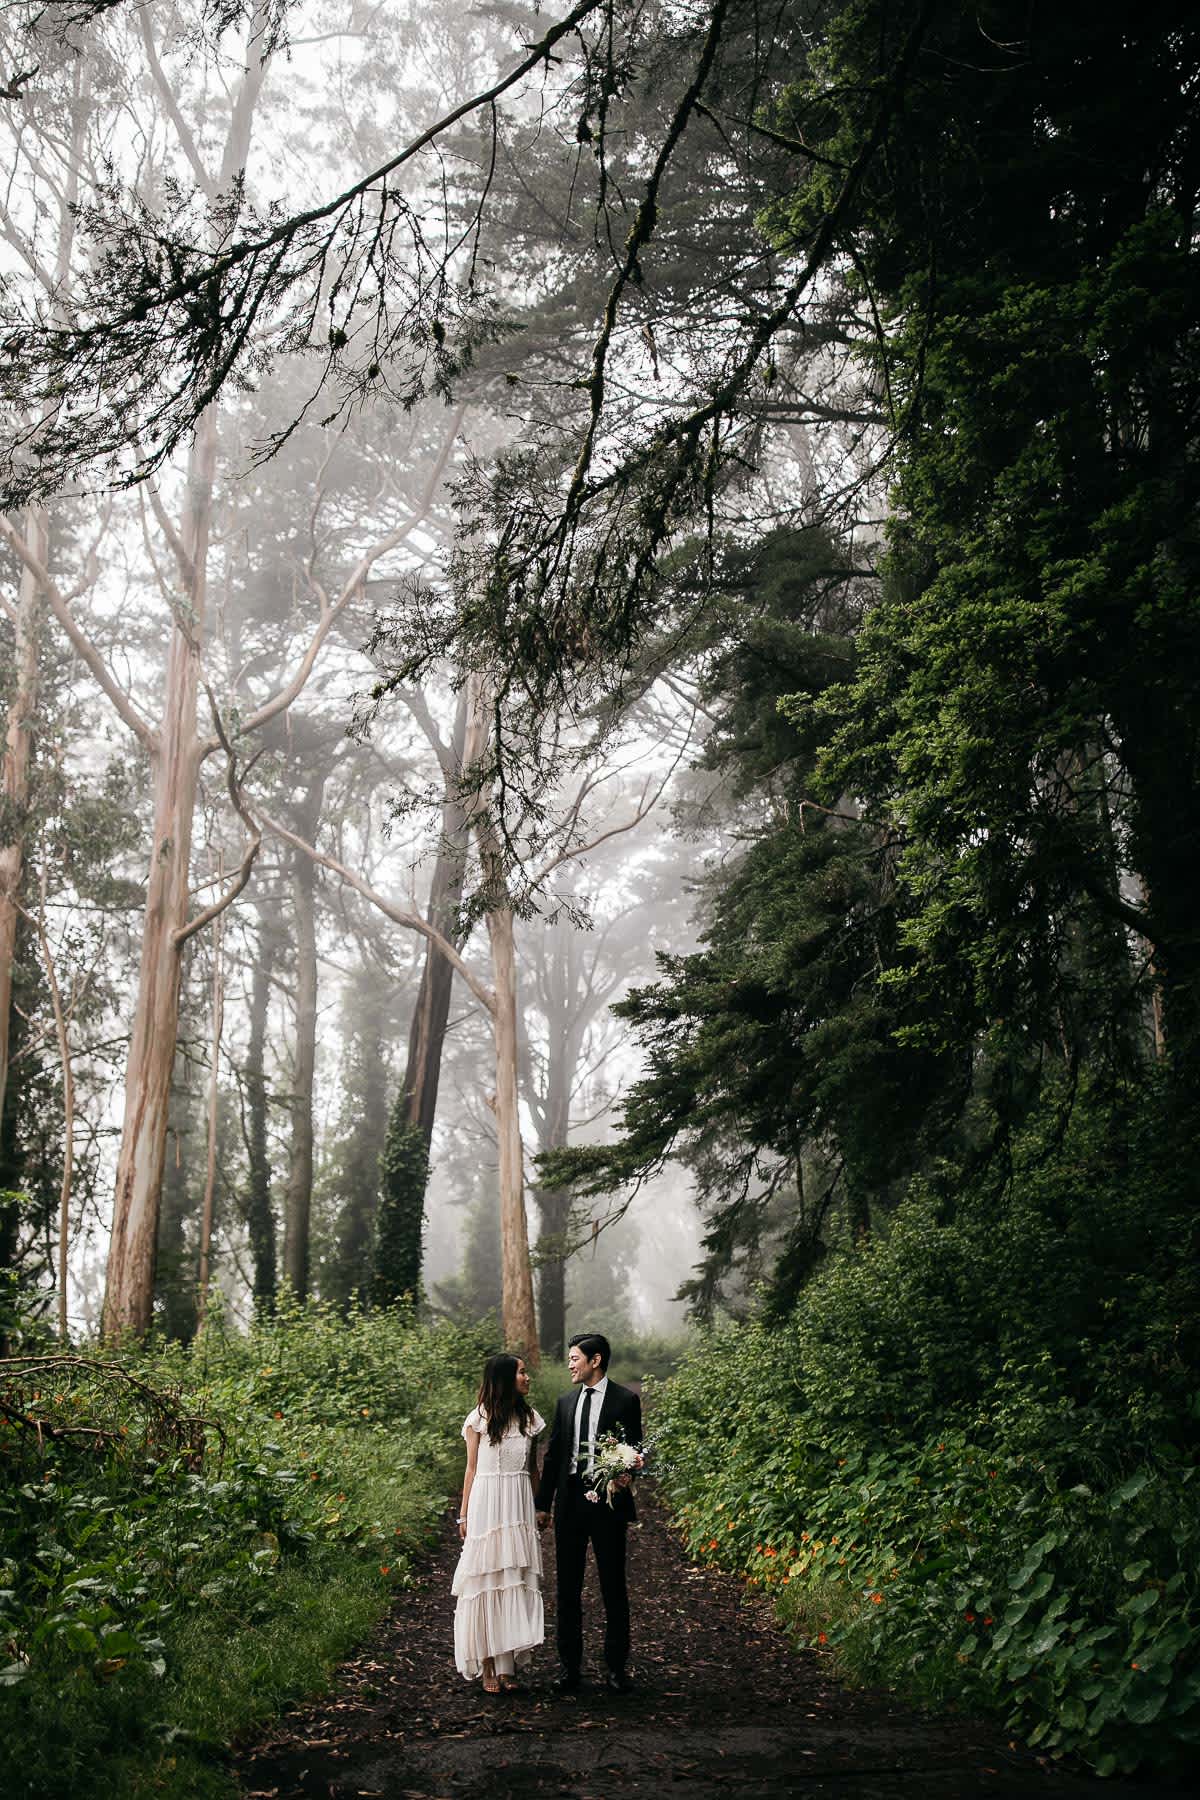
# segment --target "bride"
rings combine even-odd
[[[487,1693],[513,1690],[515,1670],[544,1639],[541,1549],[535,1520],[534,1495],[537,1479],[537,1439],[545,1423],[527,1401],[530,1381],[522,1358],[500,1353],[486,1363],[476,1406],[461,1427],[467,1448],[467,1468],[458,1525],[463,1546],[452,1587],[456,1603],[454,1631],[456,1665],[466,1679],[481,1677]]]

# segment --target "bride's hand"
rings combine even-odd
[[[467,1520],[464,1518],[458,1520],[458,1528],[461,1541],[465,1541],[467,1533]]]

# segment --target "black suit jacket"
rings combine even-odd
[[[535,1504],[538,1512],[548,1512],[556,1500],[561,1500],[565,1494],[572,1453],[576,1408],[581,1405],[584,1389],[581,1384],[560,1397],[557,1403],[548,1447],[542,1468]],[[639,1395],[609,1379],[596,1428],[596,1438],[609,1431],[626,1443],[637,1446],[642,1440],[641,1406]],[[616,1491],[611,1512],[619,1519],[629,1523],[637,1516],[631,1488]],[[608,1506],[603,1495],[601,1503]]]

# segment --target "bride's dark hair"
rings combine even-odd
[[[478,1405],[486,1416],[489,1441],[494,1445],[500,1442],[511,1425],[517,1421],[526,1435],[532,1426],[533,1414],[525,1398],[517,1389],[516,1382],[520,1359],[513,1354],[501,1353],[490,1357],[485,1365],[478,1396]]]

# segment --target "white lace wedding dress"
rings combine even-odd
[[[462,1436],[473,1430],[480,1434],[477,1466],[467,1508],[467,1532],[451,1589],[457,1601],[454,1628],[456,1665],[466,1679],[480,1678],[484,1658],[491,1657],[498,1675],[512,1675],[544,1638],[542,1587],[543,1566],[528,1469],[531,1440],[544,1429],[544,1422],[534,1410],[531,1435],[526,1436],[513,1424],[497,1446],[489,1442],[484,1414],[476,1407],[463,1423]]]

